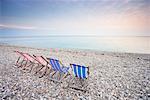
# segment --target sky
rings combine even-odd
[[[22,35],[20,34],[27,35],[82,35],[86,35],[107,36],[150,36],[150,27],[149,29],[150,23],[150,0],[0,0],[0,35]]]

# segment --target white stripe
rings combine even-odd
[[[76,67],[77,77],[79,77],[78,68],[76,64],[76,66],[75,69]]]
[[[71,65],[72,67],[74,77],[75,76],[74,67],[75,66]]]
[[[85,76],[87,79],[87,68],[85,68]]]
[[[83,67],[81,65],[81,78],[83,78],[83,70],[82,72]]]
[[[75,65],[72,65],[73,71],[73,75],[76,76],[74,68],[77,68],[73,66]]]

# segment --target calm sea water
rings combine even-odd
[[[33,37],[29,36],[31,37],[0,37],[0,43],[4,43],[13,45],[24,46],[34,47],[43,48],[67,48],[84,49],[88,49],[104,51],[122,52],[139,53],[145,53],[150,54],[150,37],[95,37],[97,36],[91,37],[75,37],[67,36],[69,37],[61,36],[60,37],[56,36]]]

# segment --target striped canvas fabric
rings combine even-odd
[[[27,59],[23,54],[22,52],[16,51],[15,51],[19,56],[23,57],[24,60],[28,60]]]
[[[36,60],[42,64],[46,66],[47,64],[47,62],[40,56],[36,56]]]
[[[23,56],[24,57],[22,53],[23,52],[15,51],[15,54],[16,52],[19,56]]]
[[[14,51],[20,56],[22,56],[21,52],[17,51]]]
[[[52,67],[55,71],[64,72],[64,73],[68,72],[69,68],[70,67],[67,67],[61,66],[60,61],[56,59],[51,59],[50,57],[50,63],[52,66]]]
[[[77,77],[82,78],[83,79],[88,77],[88,67],[83,66],[74,64],[70,64],[72,68],[74,76]]]
[[[29,61],[34,62],[35,61],[34,58],[29,55],[30,54],[23,53],[24,57],[26,57]]]

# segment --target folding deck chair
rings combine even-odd
[[[36,70],[36,73],[35,74],[39,73],[41,70],[45,68],[45,69],[44,73],[38,78],[44,77],[42,76],[46,75],[47,70],[49,69],[51,72],[51,68],[52,68],[48,61],[47,60],[47,59],[42,56],[38,56],[32,55],[34,56],[36,61],[39,63],[41,68]]]
[[[24,68],[23,70],[25,70],[25,68],[27,68],[28,67],[29,68],[32,65],[30,72],[32,69],[34,65],[34,64],[38,64],[38,62],[34,59],[34,57],[33,57],[29,54],[28,53],[23,53],[23,52],[15,51],[16,53],[20,55],[19,58],[17,60],[15,65],[18,65],[18,67],[21,67]],[[21,57],[24,59],[20,62],[21,63],[19,66],[18,64]],[[25,62],[25,63],[24,62]],[[24,63],[24,64],[23,64]]]
[[[65,67],[62,63],[62,62],[56,59],[48,58],[46,59],[48,59],[50,64],[51,64],[52,68],[54,71],[51,76],[50,80],[51,80],[55,82],[61,83],[64,78],[68,76],[66,75],[69,75],[69,71],[68,73],[70,67]],[[54,75],[56,75],[57,71],[60,77],[58,79],[54,78],[53,79]]]
[[[78,90],[85,92],[88,90],[82,89],[85,87],[83,83],[84,82],[86,81],[89,75],[89,67],[87,67],[75,64],[70,64],[73,74],[74,77],[77,77],[74,79],[76,79],[80,80],[75,82],[80,82],[81,86],[80,85],[81,88],[76,87],[78,86],[70,86],[71,81],[70,83],[71,80],[71,78],[68,83],[69,83],[68,86],[68,87],[73,89]],[[73,85],[78,85],[76,83]],[[86,85],[88,85],[87,82]]]
[[[29,72],[31,72],[32,69],[35,64],[39,65],[39,62],[38,61],[36,61],[36,59],[32,56],[30,54],[27,53],[22,53],[23,55],[26,58],[26,62],[25,65],[23,66],[24,69],[23,70],[25,70],[25,68],[29,68],[30,67],[31,68]],[[31,66],[31,67],[30,67]]]
[[[27,59],[23,54],[23,53],[19,51],[14,51],[15,53],[19,55],[19,56],[15,64],[13,64],[19,68],[20,67],[22,67],[23,63],[28,60]],[[21,59],[22,59],[22,60],[21,61]]]

